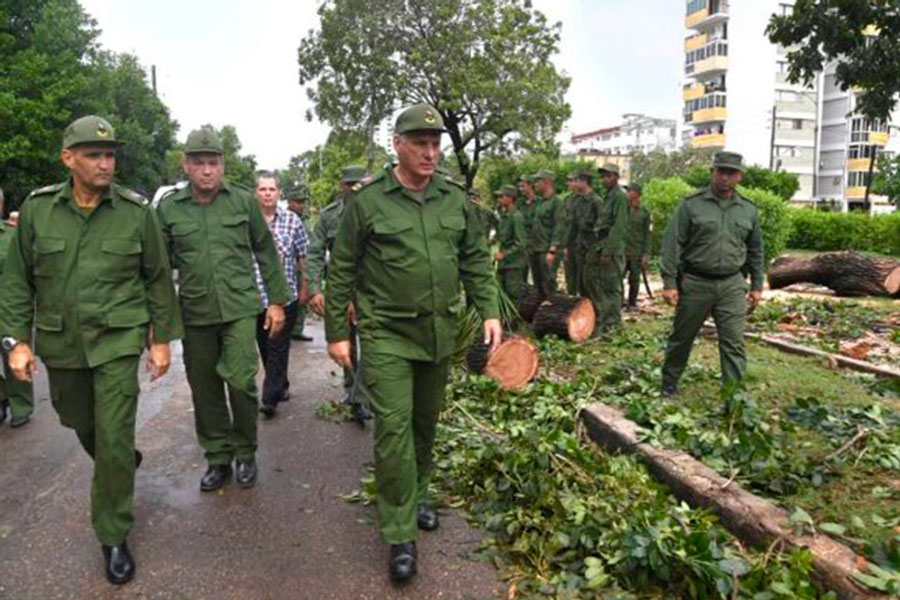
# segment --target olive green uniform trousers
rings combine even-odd
[[[676,386],[689,358],[694,340],[707,316],[712,314],[718,333],[721,370],[723,384],[731,380],[742,382],[747,364],[744,343],[744,333],[746,317],[746,296],[748,287],[743,275],[738,273],[723,279],[709,279],[686,275],[681,280],[679,286],[679,301],[675,314],[672,331],[667,346],[662,374],[664,387]]]
[[[579,294],[579,281],[577,267],[578,256],[577,251],[574,247],[568,247],[562,251],[565,255],[564,262],[564,269],[567,292],[569,295],[574,296]]]
[[[534,252],[529,254],[529,261],[533,284],[537,290],[538,288],[544,296],[550,296],[556,294],[557,286],[552,269],[547,265],[546,260],[547,252]]]
[[[209,465],[227,465],[235,458],[242,460],[253,458],[257,447],[258,391],[255,378],[259,367],[259,358],[256,343],[256,317],[248,317],[225,323],[203,326],[185,326],[184,347],[184,359],[187,377],[192,392],[196,433]]]
[[[397,544],[415,540],[418,534],[416,510],[418,503],[425,501],[433,466],[432,450],[437,422],[445,396],[450,363],[449,357],[437,362],[417,361],[377,351],[364,343],[362,351],[363,376],[375,418],[374,437],[375,476],[377,493],[376,504],[381,536],[387,544]]]
[[[599,255],[592,252],[587,256],[583,267],[582,282],[584,294],[591,299],[596,313],[594,335],[603,334],[621,328],[622,279],[624,271],[624,256],[612,257],[608,263],[604,264],[600,262]]]
[[[497,271],[498,280],[501,288],[506,295],[513,303],[517,303],[521,297],[525,283],[524,284],[523,272],[527,270],[523,267],[517,268],[509,268],[501,269]]]
[[[297,316],[292,333],[291,334],[293,338],[298,338],[304,334],[306,317],[307,315],[307,308],[306,304],[300,304],[298,301],[297,310]],[[302,281],[303,274],[303,270],[297,270],[297,282]]]
[[[83,448],[94,460],[91,500],[92,523],[95,533],[102,545],[118,545],[124,541],[133,523],[132,508],[133,504],[135,463],[135,425],[139,386],[138,378],[139,356],[127,356],[112,360],[93,368],[73,369],[47,368],[52,402],[63,426],[74,429]]]
[[[636,306],[641,284],[642,268],[642,264],[641,255],[633,255],[631,256],[626,256],[626,270],[628,278],[628,295],[627,304],[630,306]]]
[[[33,390],[31,382],[22,381],[13,376],[9,368],[6,356],[4,354],[3,361],[3,366],[6,376],[5,378],[0,374],[0,402],[5,401],[9,401],[11,417],[16,418],[30,416],[33,412],[34,407]]]

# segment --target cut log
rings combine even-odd
[[[871,258],[859,253],[849,251],[845,252],[822,253],[810,259],[782,257],[774,261],[768,272],[769,285],[771,289],[777,289],[801,282],[823,285],[831,289],[839,296],[897,296],[900,291],[900,261],[888,258]]]
[[[521,318],[528,323],[532,323],[535,315],[540,305],[544,301],[544,297],[538,289],[531,286],[526,286],[521,295],[517,305],[517,309]]]
[[[558,295],[551,297],[540,305],[534,317],[533,330],[536,336],[541,338],[549,334],[554,334],[561,338],[578,343],[588,339],[592,334],[594,329],[596,316],[593,306],[588,298]]]
[[[510,390],[522,388],[536,376],[539,366],[539,352],[536,346],[522,336],[506,335],[500,345],[494,353],[488,357],[488,346],[480,339],[472,345],[466,355],[466,363],[469,370],[474,373],[487,375],[496,381],[501,389]]]

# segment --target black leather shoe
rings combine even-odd
[[[204,475],[201,479],[200,486],[201,491],[207,492],[217,490],[221,488],[230,480],[232,473],[232,468],[229,463],[224,465],[210,465]]]
[[[419,529],[426,531],[435,531],[439,526],[439,517],[436,510],[427,506],[424,504],[419,504],[417,508],[417,524]]]
[[[128,550],[126,542],[121,544],[112,546],[102,545],[102,550],[106,567],[106,576],[109,582],[118,585],[126,583],[132,579],[135,573],[136,567],[135,563]]]
[[[365,427],[365,421],[373,419],[373,415],[370,409],[365,404],[352,404],[352,415],[354,420],[361,426]]]
[[[140,467],[142,463],[143,459],[143,455],[142,454],[139,450],[135,449],[134,453],[135,459],[135,467],[136,469]]]
[[[264,419],[269,419],[273,418],[276,414],[276,404],[262,403],[259,410]]]
[[[236,483],[242,488],[249,488],[255,485],[258,471],[255,459],[252,458],[248,460],[236,460]]]
[[[417,572],[417,553],[415,541],[398,544],[392,544],[390,547],[390,557],[389,572],[391,580],[397,583],[404,583],[411,579]]]
[[[27,414],[22,416],[16,417],[12,417],[10,420],[10,427],[15,428],[21,427],[27,424],[30,420],[30,415]]]
[[[6,421],[9,411],[9,400],[5,400],[0,403],[0,424]]]

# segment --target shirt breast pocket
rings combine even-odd
[[[120,281],[135,276],[140,266],[141,244],[139,240],[133,239],[116,239],[105,239],[101,241],[101,247],[103,263],[101,264],[98,279],[109,281]]]
[[[221,218],[221,222],[223,227],[225,242],[228,244],[238,248],[250,249],[249,222],[249,215],[245,214],[238,214]]]
[[[451,245],[454,250],[458,249],[465,231],[466,225],[465,218],[461,216],[441,216],[439,220],[444,237]]]
[[[186,253],[192,253],[198,251],[200,243],[199,234],[200,228],[198,224],[191,222],[177,222],[172,224],[170,229],[173,242],[174,258],[176,264],[183,264],[182,256]]]
[[[372,238],[380,259],[387,262],[400,260],[407,257],[411,258],[412,250],[409,245],[409,240],[413,224],[403,220],[385,220],[372,223]]]
[[[39,237],[35,239],[33,248],[34,252],[34,275],[38,277],[45,276],[57,276],[62,275],[65,267],[64,262],[66,243],[65,238],[49,237]]]

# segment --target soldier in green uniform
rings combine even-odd
[[[575,254],[576,250],[572,233],[575,226],[575,208],[580,198],[580,194],[577,181],[578,171],[574,170],[567,175],[567,182],[568,194],[564,201],[566,221],[566,243],[564,255],[564,269],[566,284],[566,290],[569,295],[577,295],[579,292],[579,286],[575,262]]]
[[[676,395],[678,381],[687,363],[695,337],[707,315],[712,314],[718,333],[722,384],[742,384],[746,365],[744,338],[747,304],[756,305],[761,298],[764,277],[762,233],[756,207],[735,189],[743,177],[744,168],[742,155],[730,152],[718,152],[714,159],[711,185],[686,197],[678,206],[665,231],[661,255],[661,268],[664,286],[663,296],[667,303],[676,307],[673,328],[668,341],[662,373],[662,390],[668,396]],[[749,293],[746,281],[748,274],[750,278]]]
[[[524,282],[522,272],[526,267],[527,261],[527,240],[522,216],[515,207],[516,188],[511,185],[504,185],[496,193],[500,215],[497,230],[497,241],[499,248],[496,254],[498,279],[503,292],[516,304],[522,293]]]
[[[406,108],[397,119],[393,142],[399,165],[383,171],[348,200],[333,250],[327,278],[326,333],[331,357],[341,366],[351,367],[350,332],[346,316],[350,302],[356,299],[362,348],[363,373],[375,417],[374,444],[377,512],[382,537],[390,546],[389,576],[398,583],[415,575],[417,527],[430,531],[438,526],[437,513],[425,502],[432,469],[432,445],[448,378],[458,313],[462,310],[461,281],[484,321],[485,341],[493,352],[501,338],[497,293],[488,250],[463,188],[434,173],[440,154],[441,134],[445,129],[439,112],[425,104]]]
[[[291,339],[305,342],[313,341],[312,337],[304,334],[307,309],[308,293],[303,283],[307,275],[304,270],[298,270],[297,279],[301,286],[301,293],[298,299],[297,319],[291,334]],[[309,232],[309,217],[307,206],[308,193],[305,188],[298,186],[287,191],[285,195],[288,203],[288,209],[299,217],[304,226],[305,231]]]
[[[573,265],[575,273],[575,278],[578,283],[577,295],[588,296],[588,285],[587,278],[593,274],[586,269],[586,264],[595,252],[597,236],[594,227],[597,220],[599,208],[602,201],[593,190],[593,170],[583,166],[578,172],[575,184],[577,195],[572,207],[572,223],[569,230],[569,245],[573,247]]]
[[[261,297],[254,278],[254,256],[270,301],[262,325],[272,338],[277,335],[284,323],[284,305],[290,298],[284,273],[268,226],[257,202],[249,190],[224,182],[224,151],[221,139],[213,129],[203,128],[191,132],[185,145],[183,167],[190,184],[162,198],[157,210],[173,264],[178,271],[179,293],[184,325],[184,361],[194,407],[195,426],[199,442],[204,449],[208,467],[200,482],[202,492],[220,489],[232,476],[232,459],[236,462],[236,481],[240,487],[252,487],[256,480],[258,390],[255,378],[260,365],[255,340]]]
[[[626,186],[628,202],[628,226],[626,238],[626,269],[628,277],[628,293],[627,308],[632,309],[636,307],[641,283],[641,277],[646,267],[650,243],[651,217],[649,212],[642,204],[642,187],[638,184],[631,184]]]
[[[346,200],[358,187],[366,176],[366,167],[352,165],[344,167],[341,172],[340,191],[336,198],[321,211],[311,238],[307,261],[309,280],[308,284],[310,297],[309,304],[312,310],[320,315],[324,315],[325,299],[323,292],[323,285],[327,272],[329,258],[345,208]],[[343,375],[344,392],[342,401],[350,406],[355,420],[361,424],[373,417],[367,404],[364,384],[356,382],[358,348],[358,340],[355,310],[352,302],[347,320],[350,322],[353,366],[349,368],[344,368]]]
[[[566,232],[565,209],[563,202],[555,193],[555,172],[547,170],[543,170],[537,173],[537,185],[541,196],[536,206],[529,236],[529,262],[535,287],[546,297],[555,294],[557,290],[557,283],[553,275],[552,266],[560,248],[564,245]]]
[[[36,330],[35,349],[47,367],[52,402],[62,424],[74,429],[83,448],[94,460],[91,506],[93,528],[102,546],[108,580],[119,585],[132,579],[136,567],[125,542],[133,521],[134,472],[141,459],[134,447],[140,353],[149,347],[148,368],[155,380],[168,370],[170,359],[169,343],[183,334],[165,244],[157,221],[145,198],[112,182],[118,143],[112,126],[101,117],[87,116],[74,121],[64,132],[61,158],[71,175],[66,182],[35,190],[21,206],[20,222],[8,252],[5,271],[0,286],[0,332],[14,377],[31,382],[36,363],[30,346],[33,325]]]
[[[4,366],[0,373],[0,423],[4,422],[9,415],[10,419],[10,426],[14,428],[21,427],[28,423],[34,407],[32,384],[12,376],[4,353],[3,362]],[[15,224],[11,221],[0,221],[0,279],[2,279],[6,255],[10,244],[14,236]],[[4,214],[4,202],[2,190],[0,188],[0,219]],[[2,375],[5,370],[6,378]]]
[[[533,175],[525,175],[520,184],[522,191],[522,195],[517,202],[517,207],[522,216],[528,238],[530,240],[532,225],[534,223],[538,199],[535,191]],[[530,257],[528,258],[529,265],[523,273],[523,280],[527,282],[530,269]],[[536,276],[532,273],[532,282],[536,283]]]
[[[598,204],[596,224],[595,223],[596,244],[585,260],[585,289],[595,308],[597,318],[594,335],[605,334],[621,326],[622,279],[625,265],[625,239],[627,231],[627,200],[624,192],[618,184],[619,168],[616,164],[607,163],[598,169],[606,192],[605,199]]]

